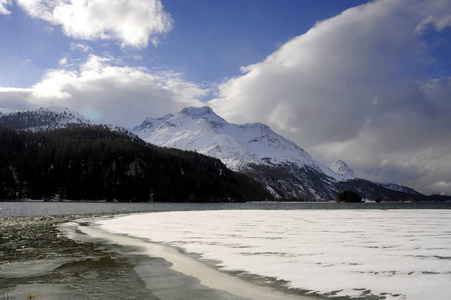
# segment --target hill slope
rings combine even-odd
[[[133,136],[112,131],[102,126],[91,126],[60,129],[37,133],[26,132],[0,127],[0,199],[12,200],[25,198],[40,199],[105,200],[131,201],[186,202],[237,202],[270,199],[270,195],[260,185],[249,178],[231,171],[217,159],[212,158],[193,152],[186,152],[174,149],[170,150],[152,146]]]

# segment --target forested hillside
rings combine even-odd
[[[111,131],[103,126],[88,126],[53,130],[37,133],[18,131],[0,126],[0,200],[13,200],[26,198],[37,199],[104,200],[174,202],[235,202],[268,200],[272,198],[261,185],[243,175],[230,171],[220,160],[204,156],[197,153],[171,149],[165,149],[150,145],[133,136]]]

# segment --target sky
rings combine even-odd
[[[148,117],[156,117],[178,112],[188,106],[208,106],[229,122],[239,124],[258,122],[269,125],[274,131],[293,141],[321,162],[328,163],[343,159],[360,177],[375,181],[402,184],[427,194],[439,192],[451,194],[451,0],[217,0],[0,0],[0,108],[25,109],[40,106],[64,106],[77,111],[96,121],[132,128]]]

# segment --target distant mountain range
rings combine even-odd
[[[264,184],[266,188],[277,199],[333,200],[337,192],[349,189],[358,193],[365,199],[373,200],[396,201],[416,200],[427,197],[410,188],[394,184],[381,184],[358,178],[354,171],[344,162],[340,161],[328,166],[313,159],[309,154],[294,143],[272,131],[268,126],[258,123],[239,125],[229,123],[215,113],[208,107],[196,108],[190,107],[184,109],[176,115],[169,114],[160,118],[148,118],[130,132],[146,142],[162,147],[192,151],[219,159],[230,169],[247,175]],[[60,128],[92,126],[93,122],[66,108],[52,107],[50,108],[39,108],[22,111],[15,111],[0,109],[0,126],[35,132]],[[125,132],[123,128],[109,125],[110,130]]]

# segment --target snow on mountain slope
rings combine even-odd
[[[95,124],[81,115],[64,107],[40,107],[38,108],[33,108],[28,110],[16,111],[8,110],[0,115],[0,125],[3,125],[22,130],[34,131],[34,132],[51,129],[64,128],[70,126],[91,125]]]
[[[328,167],[316,161],[306,152],[297,145],[272,131],[268,126],[260,123],[238,125],[229,123],[213,112],[210,107],[195,108],[191,107],[183,109],[177,116],[170,115],[157,119],[147,119],[140,125],[134,128],[133,132],[144,140],[156,145],[194,151],[220,159],[230,168],[234,170],[244,170],[251,164],[274,166],[288,164],[300,167],[307,166],[336,180],[346,180],[353,177],[337,174]]]
[[[392,183],[377,183],[379,184],[383,187],[391,190],[405,193],[417,195],[419,195],[421,194],[411,188],[404,186]]]
[[[358,178],[354,172],[344,161],[340,160],[338,161],[330,166],[330,168],[333,172],[339,176],[340,176],[341,180],[346,180]]]
[[[255,163],[257,162],[239,142],[230,135],[218,133],[212,123],[206,119],[202,118],[194,118],[184,111],[175,116],[167,116],[157,119],[147,119],[139,126],[135,127],[133,132],[144,140],[151,143],[159,146],[199,152],[199,153],[217,158],[224,162],[229,168],[236,169],[240,169],[244,163]]]
[[[216,114],[208,107],[196,108],[190,107],[184,109],[176,115],[170,115],[157,119],[147,119],[133,130],[134,134],[146,141],[159,146],[194,151],[210,156],[218,158],[230,168],[245,173],[266,186],[276,198],[334,199],[336,192],[348,189],[359,191],[364,198],[371,199],[379,198],[384,200],[397,199],[402,196],[399,192],[403,193],[409,197],[418,193],[411,189],[395,185],[382,185],[359,179],[351,168],[344,161],[339,161],[329,166],[324,165],[312,158],[309,154],[294,143],[274,132],[268,126],[259,123],[239,125],[229,123]]]
[[[146,119],[143,123],[138,126],[137,126],[131,131],[135,132],[139,132],[144,136],[151,132],[165,121],[174,116],[173,114],[169,114],[165,116],[160,118],[155,119],[153,118],[146,118]]]

